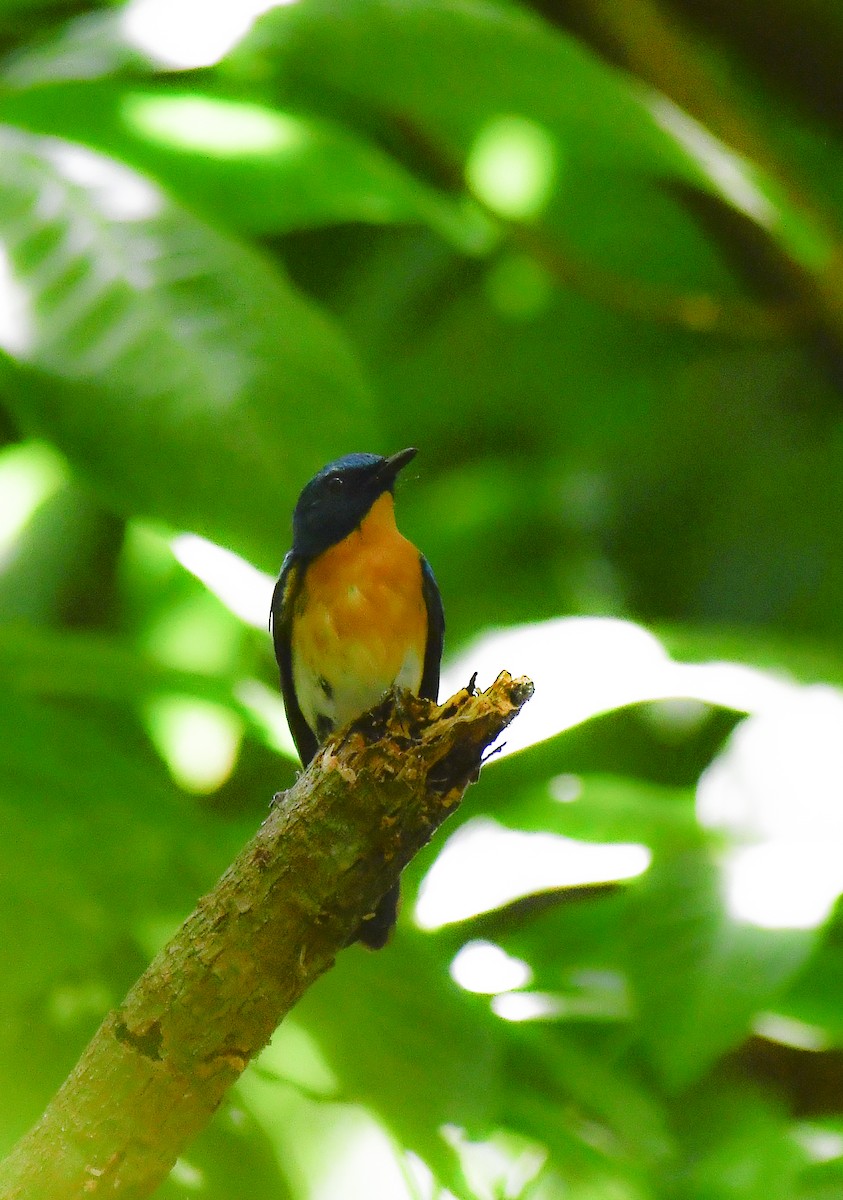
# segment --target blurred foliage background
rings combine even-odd
[[[0,1044],[0,1146],[7,1148],[35,1119],[99,1022],[230,859],[295,770],[264,619],[299,488],[327,460],[350,451],[422,450],[397,499],[402,527],[434,564],[448,613],[448,687],[504,669],[533,675],[538,694],[451,824],[408,871],[395,942],[379,956],[351,947],[293,1014],[159,1193],[168,1200],[431,1200],[833,1200],[843,1191],[843,735],[843,494],[843,16],[833,0],[537,0],[533,5],[487,0],[141,0],[96,6],[73,0],[0,0]]]

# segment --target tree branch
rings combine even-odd
[[[532,683],[503,673],[485,694],[463,690],[441,707],[403,692],[393,696],[331,739],[290,791],[280,795],[257,834],[131,990],[119,1009],[110,1013],[36,1126],[20,1141],[0,1168],[0,1196],[5,1200],[72,1200],[101,1196],[141,1199],[163,1181],[185,1144],[203,1128],[228,1089],[308,987],[326,971],[406,865],[459,803],[469,782],[476,777],[484,752],[532,695]]]

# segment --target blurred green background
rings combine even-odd
[[[6,1149],[36,1118],[97,1025],[234,854],[296,770],[265,624],[272,578],[289,543],[291,506],[310,474],[340,453],[421,448],[398,493],[399,523],[435,566],[448,618],[445,690],[504,669],[533,676],[537,694],[446,829],[407,871],[399,931],[382,955],[351,948],[309,993],[158,1193],[167,1200],[834,1200],[843,1194],[843,737],[843,122],[843,15],[833,0],[536,0],[535,5],[477,0],[141,0],[97,6],[70,0],[0,0],[0,1148]]]

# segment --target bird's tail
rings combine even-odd
[[[358,931],[356,940],[371,949],[379,949],[384,947],[389,939],[390,934],[397,918],[400,888],[397,883],[379,902],[372,916],[366,919],[361,925]]]

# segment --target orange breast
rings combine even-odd
[[[386,493],[377,500],[359,528],[308,566],[295,607],[292,632],[293,667],[297,693],[305,718],[313,728],[319,711],[330,716],[331,724],[341,725],[373,704],[396,682],[415,691],[420,687],[427,632],[427,617],[422,593],[419,551],[399,533],[395,523],[392,496]]]

